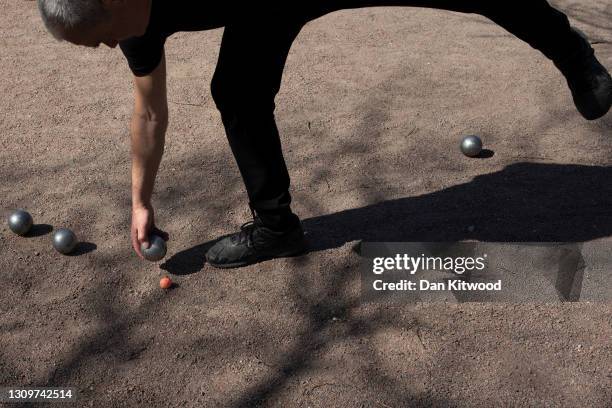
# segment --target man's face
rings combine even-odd
[[[92,27],[68,29],[60,30],[60,36],[65,40],[76,45],[91,47],[97,47],[104,44],[111,48],[115,48],[119,42],[132,37],[144,35],[149,19],[149,1],[109,0],[103,0],[103,3],[110,16],[105,20]]]
[[[61,35],[65,40],[76,45],[91,47],[97,47],[104,44],[112,48],[116,47],[119,41],[123,40],[122,36],[120,36],[113,30],[111,25],[107,22],[103,22],[91,28],[83,29],[64,30]]]

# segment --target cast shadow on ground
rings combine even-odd
[[[482,159],[486,159],[491,158],[495,155],[494,151],[493,151],[489,149],[483,149],[476,158]]]
[[[69,256],[78,256],[91,252],[95,251],[97,249],[97,245],[93,243],[89,242],[79,242],[73,252],[70,253]]]
[[[38,237],[49,234],[53,229],[54,228],[50,225],[46,224],[34,224],[26,236],[27,238],[31,238]]]
[[[470,239],[489,242],[583,242],[612,235],[612,185],[608,182],[612,177],[612,167],[530,163],[517,163],[498,172],[479,176],[470,182],[420,196],[385,201],[363,207],[305,219],[303,223],[308,239],[310,253],[340,247],[352,241],[388,242],[455,241]],[[198,245],[176,254],[161,267],[172,274],[185,275],[199,272],[205,264],[205,252],[216,240]]]

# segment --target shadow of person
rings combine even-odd
[[[206,258],[205,255],[209,248],[213,246],[216,242],[231,234],[227,234],[214,240],[201,244],[175,254],[166,261],[160,265],[161,269],[166,271],[175,275],[187,275],[195,273],[201,270],[206,262]]]
[[[612,235],[612,167],[531,163],[517,163],[494,173],[478,176],[469,182],[419,196],[385,201],[363,207],[305,219],[303,223],[309,244],[309,253],[340,247],[352,241],[381,242],[454,242],[469,239],[488,242],[583,242]],[[204,252],[219,239],[176,253],[162,267],[174,274],[190,274],[201,270],[205,263]]]

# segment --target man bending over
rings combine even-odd
[[[218,267],[239,267],[272,258],[300,254],[307,248],[299,218],[291,210],[290,179],[284,159],[274,115],[275,97],[278,92],[285,63],[291,44],[307,22],[336,10],[377,6],[408,6],[433,8],[483,15],[525,42],[551,60],[566,78],[577,109],[588,121],[600,118],[608,112],[612,103],[612,78],[595,57],[593,49],[583,35],[571,27],[566,16],[543,0],[301,0],[279,2],[217,1],[123,0],[37,0],[45,26],[57,38],[82,46],[97,47],[102,43],[113,48],[119,45],[134,76],[135,102],[131,125],[132,161],[132,245],[140,257],[140,243],[148,244],[149,233],[156,232],[168,240],[168,235],[155,227],[151,198],[157,171],[162,157],[168,120],[164,45],[167,38],[178,31],[196,31],[225,27],[217,66],[211,84],[212,97],[219,110],[232,151],[245,184],[253,220],[245,223],[239,231],[218,241],[206,254],[209,264]]]

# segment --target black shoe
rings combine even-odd
[[[575,104],[579,112],[588,120],[594,120],[602,117],[609,111],[612,104],[612,79],[609,73],[606,69],[591,52],[588,56],[580,58],[574,58],[573,60],[557,65],[567,80]]]
[[[289,227],[282,231],[275,231],[265,226],[259,217],[242,225],[241,230],[220,240],[207,251],[206,256],[209,265],[220,268],[234,268],[248,265],[272,258],[295,256],[306,251],[306,243],[302,227],[298,217],[292,213],[293,219]]]

